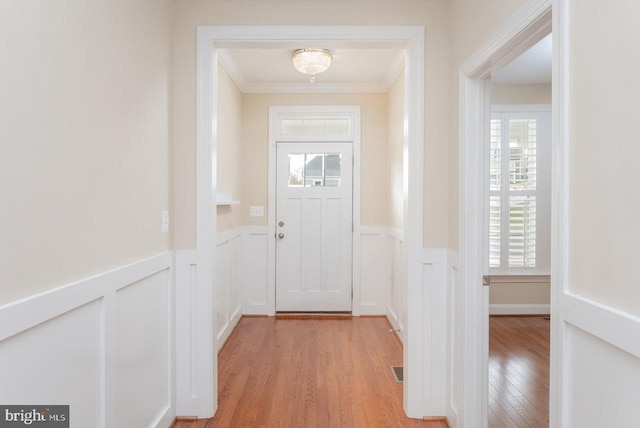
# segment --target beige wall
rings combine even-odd
[[[0,17],[0,173],[0,193],[2,200],[0,221],[0,304],[38,293],[170,249],[170,234],[161,232],[161,211],[169,208],[169,178],[170,90],[172,11],[169,0],[111,1],[103,0],[54,2],[46,0],[2,2]]]
[[[490,289],[490,304],[509,304],[514,305],[523,304],[550,304],[550,282],[492,282]]]
[[[403,220],[404,208],[403,171],[404,135],[404,70],[398,77],[387,95],[388,135],[388,149],[390,205],[389,203],[390,215],[390,227],[397,230],[403,230],[404,218]]]
[[[531,104],[552,104],[552,85],[492,85],[491,103],[495,105]]]
[[[268,192],[268,133],[269,129],[268,114],[270,106],[301,105],[360,105],[362,119],[361,128],[361,225],[366,226],[389,226],[389,185],[387,149],[387,117],[386,94],[243,94],[243,111],[242,115],[243,129],[242,137],[243,143],[243,163],[242,186],[243,190],[242,211],[242,225],[267,225],[267,217],[249,217],[249,205],[263,205],[267,213]]]
[[[568,64],[570,79],[568,108],[570,165],[569,170],[569,285],[572,292],[635,315],[640,315],[640,290],[637,271],[640,224],[637,213],[640,209],[640,194],[638,190],[640,149],[634,127],[639,118],[637,101],[640,97],[637,71],[640,67],[637,45],[638,36],[637,19],[640,14],[640,2],[618,0],[607,2],[606,7],[596,0],[571,1]]]
[[[449,155],[449,61],[448,0],[404,0],[400,1],[364,0],[348,0],[339,2],[339,13],[326,2],[312,2],[292,0],[261,2],[247,0],[227,1],[199,1],[183,0],[174,2],[174,99],[173,134],[175,145],[173,154],[175,173],[175,243],[178,248],[189,248],[195,246],[195,179],[196,103],[195,94],[196,26],[201,25],[423,25],[426,31],[425,94],[425,221],[424,238],[426,247],[448,247],[449,200],[448,163],[443,161]],[[363,210],[363,224],[378,224],[388,222],[385,214]],[[254,204],[251,189],[247,187],[243,202]],[[245,218],[249,224],[266,220]],[[243,218],[248,214],[243,206]],[[266,205],[266,200],[255,204]]]
[[[231,194],[234,200],[242,200],[241,182],[243,175],[251,171],[242,160],[242,95],[222,65],[218,64],[218,109],[217,184],[219,193]],[[217,207],[218,232],[222,232],[242,226],[241,221],[242,207],[238,205],[226,205]]]
[[[450,115],[449,174],[449,237],[450,248],[457,249],[459,236],[458,232],[459,222],[459,196],[458,189],[459,183],[458,170],[459,155],[458,151],[459,139],[458,119],[459,115],[459,74],[461,65],[526,4],[528,0],[450,0],[450,7],[451,72],[450,87]]]

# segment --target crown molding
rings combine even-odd
[[[403,49],[398,52],[398,54],[391,65],[387,73],[384,86],[385,86],[386,90],[385,92],[388,92],[396,81],[404,69],[405,63],[405,55],[406,53],[404,49]]]
[[[400,50],[390,67],[383,83],[351,83],[347,84],[319,83],[247,83],[236,63],[226,49],[218,49],[218,59],[221,64],[234,82],[241,93],[355,93],[384,93],[388,92],[404,69],[405,54],[405,50]]]

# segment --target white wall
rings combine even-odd
[[[559,26],[554,23],[554,39],[559,32],[567,44],[564,52],[568,69],[565,104],[568,153],[568,268],[566,280],[559,284],[563,292],[559,297],[565,346],[563,356],[563,415],[567,427],[628,426],[637,425],[640,413],[632,398],[640,396],[640,350],[637,345],[640,334],[640,291],[637,285],[637,242],[640,237],[640,227],[634,212],[640,208],[640,196],[635,185],[640,178],[637,162],[640,152],[637,139],[629,138],[629,126],[637,121],[637,100],[640,95],[640,87],[637,82],[637,71],[640,67],[640,58],[635,47],[638,33],[635,17],[640,14],[640,3],[618,0],[603,3],[593,0],[555,2],[556,6],[568,4]]]

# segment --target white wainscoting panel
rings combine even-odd
[[[446,344],[448,278],[448,249],[430,248],[424,250],[423,259],[424,315],[424,352],[423,359],[424,363],[423,378],[425,401],[424,414],[428,416],[444,416],[446,405],[446,388],[447,348]]]
[[[403,312],[404,303],[403,300],[404,295],[403,290],[403,284],[405,284],[406,275],[405,266],[402,262],[402,256],[404,249],[404,243],[401,231],[397,231],[389,230],[386,236],[386,262],[388,265],[388,269],[386,301],[386,315],[396,332],[402,342],[404,339]]]
[[[243,228],[242,233],[242,300],[243,314],[252,315],[267,315],[269,312],[268,304],[269,300],[268,292],[269,268],[268,250],[269,246],[268,237],[268,227],[264,226],[248,226]]]
[[[116,324],[115,347],[115,364],[114,368],[116,399],[116,426],[153,426],[171,406],[171,359],[173,343],[170,339],[168,332],[172,330],[173,321],[170,309],[171,295],[171,282],[169,278],[169,270],[165,270],[116,291],[115,306]]]
[[[640,407],[637,402],[640,395],[640,318],[565,291],[562,297],[560,312],[563,320],[563,332],[564,348],[563,360],[565,388],[563,402],[563,409],[566,425],[570,427],[593,428],[606,426],[617,427],[626,427],[637,426],[640,419]]]
[[[386,246],[387,242],[386,237],[387,233],[385,228],[368,227],[361,227],[359,236],[355,237],[360,241],[360,260],[355,261],[354,269],[358,269],[359,274],[360,286],[359,301],[353,303],[359,306],[359,315],[383,315],[386,313],[385,306],[386,294],[385,292],[388,286],[390,266],[387,256],[388,252]]]
[[[69,404],[73,426],[100,426],[102,421],[101,342],[101,323],[102,301],[95,300],[6,339],[0,342],[0,400],[3,404]]]
[[[447,255],[448,283],[447,308],[448,308],[446,329],[447,337],[446,347],[447,351],[447,392],[446,390],[447,398],[446,414],[447,420],[452,428],[458,426],[459,403],[462,402],[463,386],[463,380],[461,375],[463,372],[463,336],[461,312],[463,304],[459,281],[459,261],[457,252],[449,250]]]
[[[132,264],[0,307],[0,402],[7,404],[70,404],[71,426],[111,427],[116,426],[136,426],[169,427],[175,416],[173,389],[174,367],[173,349],[174,325],[172,265],[173,253],[167,252]]]
[[[217,349],[220,350],[233,330],[242,315],[241,294],[241,253],[242,249],[241,242],[241,229],[235,229],[230,231],[219,234],[217,243],[216,286],[217,297],[215,305],[216,309],[217,343]]]
[[[176,292],[176,414],[180,416],[197,416],[197,388],[196,325],[197,275],[198,271],[196,250],[175,250]]]

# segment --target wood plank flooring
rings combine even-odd
[[[352,427],[416,427],[447,428],[445,421],[424,421],[405,418],[402,404],[402,384],[395,381],[390,366],[402,364],[402,346],[393,333],[385,317],[346,317],[331,319],[308,319],[261,317],[243,317],[219,356],[219,407],[214,419],[176,422],[174,428],[253,427],[293,427],[297,428]]]
[[[507,427],[549,427],[549,361],[550,339],[550,322],[540,317],[515,317],[500,316],[489,318],[489,403],[488,416],[490,428]]]

